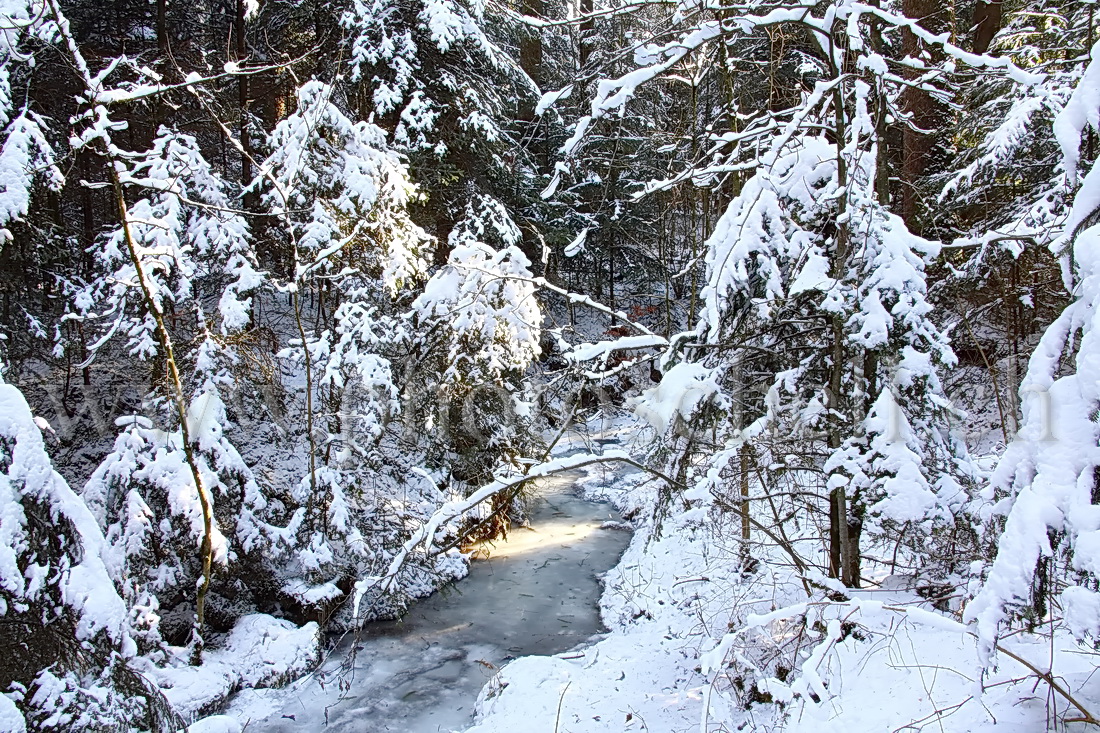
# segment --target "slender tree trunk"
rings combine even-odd
[[[544,81],[543,64],[543,45],[541,31],[537,29],[530,29],[522,36],[519,43],[519,63],[521,68],[541,90]],[[544,5],[543,0],[522,0],[522,13],[532,17],[541,18],[544,11]],[[528,121],[534,120],[534,109],[521,111],[530,114]]]
[[[191,664],[201,664],[204,645],[203,633],[205,617],[205,606],[213,571],[212,561],[213,507],[201,475],[201,471],[191,438],[186,396],[179,371],[172,339],[166,324],[163,312],[147,286],[144,265],[141,260],[139,248],[133,236],[123,188],[116,165],[117,161],[108,149],[105,155],[125,241],[130,259],[135,269],[146,309],[153,316],[156,326],[155,331],[159,349],[164,360],[171,391],[171,397],[180,426],[181,442],[200,504],[203,524],[203,535],[199,550],[201,569],[201,576],[196,595],[196,606],[191,643]]]
[[[848,358],[847,339],[843,315],[833,313],[830,317],[831,339],[829,377],[826,398],[829,418],[828,447],[833,450],[839,449],[843,443],[846,430],[851,428],[850,421],[842,418],[845,413],[842,395]],[[851,553],[847,519],[848,513],[846,489],[844,485],[831,487],[829,494],[829,535],[830,577],[841,578],[844,574],[844,561]],[[838,198],[838,222],[830,270],[831,276],[838,281],[847,275],[851,245],[851,230],[847,220],[847,196]],[[833,93],[835,122],[834,129],[837,160],[837,181],[841,190],[846,190],[848,183],[848,162],[842,153],[847,141],[847,119],[843,85],[837,85]],[[837,76],[845,72],[845,68],[832,69]],[[837,37],[844,38],[843,33],[837,33]]]
[[[751,534],[750,507],[749,503],[750,489],[750,475],[752,468],[752,447],[747,443],[741,446],[740,457],[740,485],[741,503],[740,507],[741,521],[741,537],[743,545],[743,552],[747,557],[748,551],[748,544]]]
[[[551,156],[547,133],[548,128],[535,113],[535,104],[524,100],[518,112],[520,120],[526,124],[526,136],[539,173],[551,173]],[[544,67],[542,31],[536,27],[523,30],[519,43],[519,63],[521,68],[541,91],[544,83]],[[549,259],[554,255],[545,250],[543,240],[539,235],[540,222],[528,218],[521,227],[523,234],[523,250],[531,262],[543,265],[540,274],[553,282],[558,281],[559,276]],[[531,17],[542,18],[544,11],[544,0],[523,0],[521,7],[523,13]]]
[[[156,0],[156,31],[159,55],[162,59],[167,57],[169,52],[169,44],[166,13],[167,0]]]
[[[891,174],[888,142],[889,134],[889,112],[886,101],[886,91],[881,78],[876,75],[866,80],[876,92],[874,112],[875,140],[877,146],[876,169],[876,196],[878,203],[884,207],[890,207],[890,182]],[[886,47],[883,31],[883,22],[874,18],[871,25],[871,45],[874,52],[885,55]],[[869,4],[879,8],[882,0],[870,0]]]
[[[253,175],[250,157],[252,153],[250,123],[250,94],[249,75],[241,74],[237,78],[240,121],[239,137],[245,154],[241,155],[241,186],[246,186],[251,183]],[[247,56],[246,21],[246,0],[237,0],[234,27],[235,45],[234,60],[239,63],[243,63]],[[248,204],[255,203],[249,200]]]
[[[196,595],[196,606],[191,643],[191,663],[201,664],[204,645],[203,632],[205,617],[205,604],[211,581],[213,569],[212,537],[214,520],[211,500],[202,478],[202,471],[191,439],[186,397],[175,354],[174,345],[160,305],[150,291],[139,247],[133,236],[130,216],[119,169],[124,165],[115,150],[108,129],[101,131],[98,145],[104,158],[124,240],[146,310],[154,318],[154,331],[160,353],[164,359],[170,390],[169,396],[179,422],[182,446],[199,501],[203,524],[203,535],[199,550],[201,573]],[[90,94],[96,87],[82,53],[75,39],[69,32],[57,0],[46,0],[70,54],[81,83]]]
[[[1087,20],[1087,30],[1086,47],[1083,54],[1086,64],[1089,58],[1089,55],[1094,44],[1095,26],[1095,4],[1089,4]],[[1086,136],[1086,153],[1088,160],[1093,161],[1096,159],[1096,131],[1092,125],[1088,125]]]
[[[595,40],[594,36],[595,32],[595,25],[593,19],[587,18],[581,22],[579,29],[580,36],[579,43],[579,70],[584,71],[588,65]],[[583,16],[588,16],[592,14],[594,10],[594,0],[580,0],[580,11]]]
[[[317,454],[313,408],[314,392],[312,369],[312,359],[309,349],[309,343],[303,321],[300,292],[301,282],[296,279],[291,294],[291,299],[298,333],[301,341],[305,375],[306,423],[309,452],[309,470],[310,492],[307,498],[306,517],[306,527],[312,531],[316,525],[316,508],[319,500],[323,506],[325,502],[318,494],[316,458]],[[300,269],[298,257],[296,252],[294,265],[296,274]]]
[[[832,337],[830,375],[827,393],[827,405],[830,423],[828,438],[828,447],[832,450],[838,450],[843,443],[844,437],[842,433],[844,426],[839,417],[842,413],[841,396],[846,357],[845,336],[842,318],[834,315],[831,319]],[[848,532],[846,487],[842,485],[831,488],[829,492],[829,537],[830,577],[841,578],[843,574],[844,559],[850,553]]]

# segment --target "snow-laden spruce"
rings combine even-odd
[[[147,417],[133,416],[117,421],[124,430],[116,440],[114,449],[94,472],[82,494],[107,537],[107,565],[113,579],[129,604],[133,626],[141,635],[143,653],[152,653],[151,660],[164,661],[160,611],[188,604],[195,578],[201,574],[199,550],[206,538],[202,508],[182,446],[180,432],[156,429]],[[247,577],[253,586],[276,582],[271,577],[290,547],[292,533],[265,522],[267,503],[250,469],[225,435],[226,411],[216,390],[200,393],[189,405],[189,430],[215,517],[210,540],[214,562],[220,570],[233,570],[225,580],[215,582],[215,588],[240,589],[236,578]],[[179,638],[182,632],[178,615],[170,637]]]
[[[527,439],[517,376],[538,356],[541,315],[533,294],[528,260],[517,246],[521,235],[504,206],[490,196],[478,196],[449,238],[450,262],[428,278],[426,234],[410,220],[409,209],[417,197],[408,166],[379,127],[366,122],[353,122],[329,86],[313,80],[299,88],[297,111],[276,126],[267,143],[271,152],[255,185],[263,188],[263,203],[282,221],[296,260],[295,279],[282,286],[290,292],[299,334],[282,355],[303,371],[310,464],[293,491],[302,516],[291,523],[300,545],[282,588],[304,606],[333,607],[350,578],[382,574],[407,533],[451,497],[436,483],[448,473],[460,493],[492,478],[496,462]],[[436,571],[442,580],[459,571],[452,558],[424,555],[411,565],[395,590],[420,595],[434,586],[426,577]],[[307,292],[319,296],[327,327],[312,329],[302,299]],[[367,616],[390,610],[389,602],[379,597],[362,607]],[[498,252],[484,242],[488,238],[505,244]],[[424,464],[443,473],[434,477],[420,468]]]
[[[28,63],[34,62],[30,45],[36,41],[51,42],[57,33],[54,24],[45,16],[41,3],[25,0],[4,0],[0,5],[0,85],[0,139],[4,139],[0,151],[0,181],[4,185],[0,195],[0,246],[6,245],[13,237],[6,227],[11,222],[20,220],[29,213],[33,187],[39,183],[54,191],[60,190],[65,179],[55,161],[55,152],[46,135],[47,122],[29,108],[18,87],[13,90],[13,83],[22,82]]]
[[[473,383],[498,380],[507,372],[521,372],[537,358],[541,351],[539,341],[542,316],[531,279],[530,263],[516,245],[497,251],[475,239],[457,238],[451,251],[448,265],[431,279],[413,305],[413,309],[426,321],[442,323],[449,332],[446,337],[448,366],[442,376],[444,382],[463,380]]]
[[[218,331],[223,334],[241,329],[248,323],[252,294],[265,283],[263,274],[258,271],[247,224],[233,209],[224,181],[215,173],[193,137],[162,127],[149,150],[132,156],[132,166],[120,173],[120,182],[140,196],[129,206],[128,233],[120,227],[109,235],[95,254],[103,275],[75,297],[83,318],[96,319],[102,312],[105,336],[94,347],[119,332],[127,338],[131,354],[148,358],[157,352],[154,317],[135,306],[141,297],[135,292],[140,281],[159,309],[194,310],[200,328],[213,328],[215,315],[203,313],[203,301],[212,295],[217,299]],[[137,247],[138,263],[131,258],[125,238],[132,237]]]
[[[900,218],[881,205],[877,189],[878,141],[873,114],[896,101],[884,80],[875,80],[876,65],[856,59],[870,78],[842,86],[843,80],[819,81],[800,114],[776,132],[751,175],[717,224],[706,253],[707,276],[698,331],[718,351],[706,363],[720,370],[732,399],[730,440],[738,444],[749,440],[759,465],[779,468],[774,478],[781,483],[811,466],[794,457],[819,440],[827,458],[820,466],[835,518],[840,511],[844,527],[833,520],[829,564],[850,583],[859,583],[859,547],[865,523],[871,539],[882,536],[888,525],[908,531],[948,524],[966,497],[960,486],[973,476],[965,448],[951,429],[952,410],[940,383],[940,369],[955,362],[947,337],[932,319],[924,270],[939,246],[910,233]],[[849,136],[841,145],[801,128],[813,119],[835,120],[832,106],[838,86],[847,103],[843,128]],[[757,374],[775,374],[770,382],[756,384]],[[918,547],[915,535],[907,544]]]
[[[90,510],[53,467],[45,449],[41,432],[20,390],[0,379],[0,613],[3,617],[3,642],[6,652],[1,675],[11,683],[0,695],[0,727],[8,731],[77,731],[113,728],[150,728],[157,714],[153,693],[128,665],[138,649],[132,636],[128,606],[116,592],[105,561],[112,554]]]
[[[189,601],[195,576],[202,578],[196,602],[198,609],[191,642],[197,656],[201,652],[203,607],[215,564],[224,566],[235,553],[227,548],[225,536],[241,531],[245,551],[261,531],[248,525],[266,505],[246,466],[221,430],[226,418],[219,390],[233,383],[228,370],[236,358],[225,337],[248,325],[252,294],[266,282],[256,265],[247,224],[232,209],[225,185],[205,159],[194,138],[162,127],[149,150],[134,155],[115,148],[109,137],[110,119],[99,107],[98,120],[75,139],[88,146],[102,145],[121,163],[115,166],[115,194],[121,214],[118,228],[108,233],[94,253],[99,275],[74,297],[77,311],[68,317],[99,329],[100,337],[89,347],[94,355],[118,335],[126,338],[129,354],[140,359],[164,359],[171,377],[167,404],[176,406],[175,414],[160,414],[175,426],[154,432],[148,418],[136,416],[85,490],[122,557],[114,564],[115,578],[152,644],[156,645],[156,605],[176,607]],[[224,531],[215,513],[216,496],[234,486],[228,506],[231,527]],[[164,546],[177,548],[167,559],[155,549]],[[182,373],[184,355],[192,360],[193,372]],[[205,310],[210,300],[217,304],[216,315]],[[137,192],[132,204],[125,199],[130,191]],[[194,347],[190,354],[179,345]]]
[[[528,260],[515,242],[497,250],[469,230],[458,230],[450,237],[451,250],[447,265],[435,273],[411,306],[413,347],[424,359],[427,367],[405,377],[414,379],[425,426],[434,435],[428,447],[429,464],[446,467],[453,485],[465,494],[496,478],[499,463],[537,456],[541,444],[531,422],[532,410],[524,374],[541,353],[540,340],[543,317]],[[507,530],[506,514],[510,496],[494,502],[499,530]]]
[[[1069,566],[1080,575],[1061,592],[1059,600],[1065,622],[1077,637],[1100,638],[1100,599],[1091,579],[1100,574],[1100,507],[1096,506],[1095,470],[1100,464],[1100,429],[1095,418],[1100,398],[1100,330],[1096,322],[1100,301],[1100,228],[1093,219],[1100,204],[1100,166],[1094,165],[1082,179],[1053,250],[1072,252],[1072,268],[1067,284],[1075,299],[1045,331],[1031,358],[1020,391],[1023,416],[1020,432],[1006,450],[983,497],[991,504],[987,514],[992,518],[1003,517],[1004,528],[997,542],[997,555],[979,592],[966,609],[966,619],[976,623],[986,662],[1011,617],[1045,602],[1038,587],[1038,566],[1056,558],[1068,558]],[[1069,186],[1073,186],[1080,161],[1080,145],[1088,129],[1100,130],[1097,102],[1100,97],[1100,43],[1092,48],[1090,64],[1053,125],[1064,156],[1063,170]],[[1072,359],[1072,366],[1063,374],[1065,360]]]
[[[494,75],[510,83],[526,84],[528,95],[536,91],[530,81],[522,77],[513,60],[491,40],[482,26],[485,22],[485,4],[460,0],[425,0],[404,5],[387,0],[347,0],[339,21],[350,38],[350,67],[353,80],[368,79],[372,82],[371,109],[383,116],[400,110],[400,121],[394,131],[394,141],[403,147],[431,150],[441,158],[456,141],[446,141],[439,136],[440,124],[457,113],[457,126],[490,143],[506,136],[499,113],[504,103],[500,88],[494,89],[487,77]],[[489,72],[483,78],[470,73],[475,68]]]
[[[295,256],[294,279],[281,287],[290,293],[299,335],[281,355],[303,372],[308,463],[292,494],[298,508],[289,528],[296,534],[296,550],[282,580],[282,590],[303,607],[328,609],[344,595],[339,586],[388,562],[388,548],[400,543],[403,527],[439,501],[433,485],[417,478],[407,482],[401,475],[404,457],[382,448],[386,426],[399,415],[398,392],[389,355],[408,330],[398,317],[398,306],[425,275],[426,264],[420,254],[428,238],[409,218],[408,206],[416,195],[404,162],[390,146],[384,131],[369,122],[355,122],[340,108],[332,86],[310,80],[299,89],[297,110],[274,128],[267,143],[270,152],[254,185],[263,188],[263,202],[285,225],[284,233]],[[331,327],[316,331],[308,327],[301,294],[314,293],[326,300],[318,307],[331,313]],[[410,490],[423,494],[417,501],[397,501]]]
[[[343,273],[379,278],[391,294],[421,274],[425,265],[418,255],[425,236],[409,219],[406,210],[414,191],[405,165],[388,144],[384,130],[368,122],[354,122],[338,105],[333,87],[311,80],[297,90],[297,111],[277,124],[266,143],[271,153],[261,166],[262,173],[254,185],[265,187],[264,201],[273,213],[287,219],[298,255],[296,279]]]
[[[534,209],[538,185],[536,147],[529,143],[532,130],[526,121],[538,98],[539,89],[512,55],[511,40],[533,33],[516,22],[510,9],[477,0],[342,0],[332,5],[345,36],[348,82],[344,84],[348,106],[364,118],[372,119],[390,131],[390,145],[409,159],[409,175],[428,201],[417,213],[417,221],[441,242],[448,242],[453,231],[469,229],[463,221],[505,218],[509,229],[520,231],[514,222],[523,221],[526,238],[533,241],[541,212]],[[496,248],[513,245],[492,226],[477,234],[477,239]],[[530,240],[524,250],[529,258],[537,256]]]

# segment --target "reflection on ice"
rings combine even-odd
[[[600,591],[597,576],[612,567],[630,539],[627,533],[599,528],[606,520],[618,518],[608,505],[584,501],[571,492],[578,474],[548,480],[532,513],[531,528],[513,528],[508,540],[487,544],[465,580],[417,604],[402,620],[371,624],[361,639],[351,674],[339,675],[343,655],[336,653],[323,671],[286,689],[246,691],[232,704],[231,711],[249,730],[279,733],[316,730],[419,733],[459,730],[470,724],[476,695],[502,664],[518,655],[559,653],[580,644],[601,630],[597,608]]]
[[[595,532],[603,532],[600,528],[602,521],[594,521],[584,524],[558,523],[554,525],[512,529],[506,542],[483,543],[475,556],[480,559],[508,558],[534,551],[546,551],[548,545],[557,544],[566,547],[574,542],[583,541]]]

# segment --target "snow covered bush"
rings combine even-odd
[[[275,126],[266,144],[271,153],[262,166],[264,173],[255,183],[264,188],[264,202],[273,214],[285,218],[292,230],[285,233],[299,251],[297,279],[305,279],[325,273],[359,280],[360,288],[377,282],[392,294],[414,281],[424,269],[419,251],[425,236],[408,218],[407,208],[415,194],[406,166],[390,146],[382,129],[368,122],[354,122],[334,100],[335,88],[318,81],[309,81],[297,91],[297,110]]]
[[[148,418],[137,416],[118,420],[124,432],[117,438],[113,452],[97,467],[82,494],[106,534],[108,546],[108,569],[129,604],[132,623],[142,642],[142,651],[157,659],[164,640],[180,645],[187,641],[193,610],[194,578],[202,576],[200,549],[207,537],[201,505],[181,444],[181,432],[156,429]],[[212,556],[217,569],[209,600],[209,621],[214,629],[227,632],[243,611],[274,602],[275,574],[290,547],[287,532],[264,521],[268,505],[250,469],[225,436],[226,410],[215,390],[202,393],[190,403],[189,430],[213,507]],[[161,610],[172,612],[166,622],[160,617]]]
[[[0,666],[0,724],[6,730],[74,731],[139,728],[160,730],[165,719],[175,723],[158,692],[131,669],[130,664],[136,652],[127,605],[116,592],[104,560],[112,555],[89,509],[51,465],[38,427],[20,391],[0,379],[0,610],[5,657]]]
[[[122,221],[104,237],[97,253],[100,274],[74,298],[77,311],[69,317],[104,329],[92,351],[104,347],[117,332],[125,335],[130,355],[154,365],[154,372],[167,372],[169,388],[152,401],[164,400],[168,430],[154,430],[148,417],[135,417],[85,491],[99,511],[98,520],[122,555],[113,569],[115,578],[153,644],[156,636],[156,607],[172,608],[180,624],[195,619],[191,642],[197,658],[201,653],[205,603],[215,565],[224,567],[236,550],[229,551],[213,505],[215,494],[234,495],[221,511],[240,532],[242,552],[258,549],[255,522],[266,504],[248,469],[224,434],[225,410],[217,389],[230,381],[224,364],[235,359],[225,338],[249,324],[252,294],[266,282],[257,268],[247,226],[232,210],[223,182],[205,160],[194,138],[162,128],[148,151],[133,155],[108,147],[115,156],[130,163],[114,167]],[[85,132],[84,145],[102,144],[102,130],[94,125]],[[196,576],[202,579],[192,612],[190,604]],[[133,189],[141,196],[127,206],[124,196]],[[209,300],[216,302],[217,317],[205,311]],[[189,361],[194,366],[191,375],[182,371]],[[179,628],[170,635],[179,643]]]
[[[131,355],[150,360],[158,353],[155,318],[138,306],[135,290],[145,288],[158,309],[180,316],[191,315],[193,326],[179,328],[177,340],[184,344],[238,331],[249,323],[252,294],[265,284],[265,276],[258,270],[247,224],[233,209],[225,184],[202,154],[194,137],[161,127],[149,150],[127,156],[132,165],[120,174],[120,185],[137,192],[137,199],[129,206],[125,226],[120,224],[106,236],[95,254],[101,274],[76,295],[77,317],[92,321],[106,315],[100,346],[115,332],[125,336]],[[136,265],[128,249],[128,238],[132,238],[139,257]],[[206,301],[213,299],[217,307],[213,313],[206,313]]]

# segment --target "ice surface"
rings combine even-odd
[[[598,576],[614,566],[630,539],[629,533],[600,527],[603,523],[620,519],[610,506],[583,500],[573,491],[582,471],[572,471],[544,481],[531,517],[531,528],[513,528],[507,541],[485,545],[467,578],[419,603],[401,620],[370,624],[359,643],[352,670],[340,669],[354,643],[345,643],[319,673],[282,690],[252,690],[241,694],[228,711],[251,731],[398,731],[412,733],[458,730],[471,725],[475,698],[504,662],[523,655],[560,653],[583,643],[602,631],[597,607],[600,591]]]

